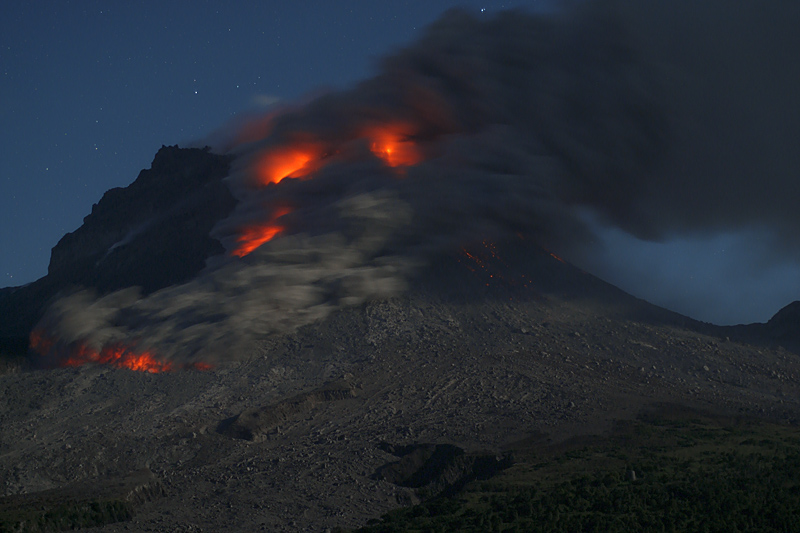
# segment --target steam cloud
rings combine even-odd
[[[800,65],[793,55],[800,47],[800,4],[789,0],[765,3],[748,0],[596,0],[548,16],[509,11],[487,21],[456,10],[443,15],[417,43],[383,60],[379,74],[348,91],[324,95],[302,106],[278,111],[217,138],[217,150],[237,154],[237,163],[227,182],[240,203],[230,218],[220,222],[212,233],[232,252],[244,227],[270,224],[276,209],[286,208],[279,236],[242,258],[216,257],[196,280],[140,298],[131,290],[100,297],[81,291],[54,304],[39,325],[67,344],[83,341],[98,350],[110,342],[135,341],[140,349],[153,349],[165,360],[229,358],[242,341],[316,321],[336,308],[402,292],[408,277],[431,253],[480,237],[501,239],[521,231],[560,254],[581,253],[595,232],[585,213],[644,239],[765,227],[780,242],[779,253],[798,256],[800,140]],[[288,179],[266,185],[260,176],[266,155],[297,146],[314,154]],[[412,163],[395,165],[388,155],[375,152],[383,134],[399,143],[390,157],[405,157]]]

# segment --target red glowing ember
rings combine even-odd
[[[315,169],[313,164],[322,156],[320,148],[312,144],[297,144],[299,145],[272,149],[263,156],[256,165],[256,172],[258,180],[261,185],[267,185],[271,183],[278,183],[286,178],[302,178]]]
[[[285,230],[285,227],[277,222],[278,219],[291,212],[291,208],[286,207],[275,209],[268,222],[255,224],[242,228],[237,238],[239,246],[231,252],[231,256],[244,257],[263,244],[271,240],[277,235]]]
[[[341,146],[337,142],[322,141],[310,134],[299,134],[300,140],[295,139],[267,149],[254,164],[253,172],[256,185],[264,187],[271,184],[278,184],[288,178],[309,179],[339,153]],[[340,140],[342,145],[355,140],[366,140],[373,154],[381,159],[389,166],[397,169],[397,173],[403,175],[405,167],[419,164],[423,159],[423,153],[412,138],[416,130],[412,124],[401,122],[391,122],[386,124],[372,125],[362,129],[352,138]],[[282,208],[273,212],[271,217],[265,222],[259,222],[241,227],[236,238],[237,246],[230,254],[237,257],[244,257],[263,244],[273,239],[287,228],[278,222],[279,218],[292,211],[288,208]]]
[[[151,352],[146,351],[139,353],[134,353],[124,346],[120,344],[112,344],[114,345],[104,347],[97,356],[96,362],[102,364],[107,364],[119,368],[128,368],[132,370],[156,373],[174,370],[172,363],[158,361]]]
[[[412,166],[421,162],[423,157],[416,143],[410,139],[409,128],[401,124],[391,124],[373,128],[366,135],[371,141],[370,148],[373,154],[382,159],[391,167]]]
[[[255,164],[256,181],[261,185],[276,184],[287,178],[306,178],[324,165],[325,148],[323,143],[312,140],[305,140],[271,148]],[[368,128],[358,137],[368,139],[371,152],[391,167],[404,167],[418,164],[423,160],[423,156],[416,142],[412,140],[413,127],[403,123],[389,123]]]
[[[511,264],[505,260],[496,244],[490,241],[482,241],[482,247],[474,246],[470,249],[462,248],[460,253],[464,259],[458,259],[470,271],[481,279],[486,286],[502,286],[512,290],[525,289],[532,289],[530,276],[513,268]],[[522,239],[522,235],[517,235]]]
[[[56,339],[47,335],[44,331],[38,329],[31,332],[30,339],[30,348],[43,356],[48,356],[54,354],[54,348],[66,355],[55,357],[56,365],[62,367],[76,367],[91,363],[108,365],[118,368],[125,368],[135,371],[154,373],[169,372],[174,370],[190,368],[198,370],[209,370],[213,367],[206,363],[196,363],[177,365],[167,361],[159,360],[151,351],[137,351],[120,343],[114,343],[104,346],[99,352],[89,347],[84,342],[76,342],[68,347],[60,346]]]

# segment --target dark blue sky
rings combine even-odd
[[[9,3],[0,19],[0,95],[2,173],[0,177],[0,286],[23,285],[46,274],[51,249],[65,233],[75,230],[107,189],[129,185],[143,168],[147,168],[161,144],[186,145],[205,136],[240,114],[271,102],[293,100],[320,89],[345,87],[372,74],[379,57],[415,39],[424,27],[450,7],[461,6],[486,16],[507,8],[545,9],[552,0],[482,1],[435,0],[402,2],[334,1],[243,2],[173,1],[118,3],[63,0]],[[607,247],[587,263],[597,274],[637,295],[700,319],[724,323],[763,321],[800,294],[798,268],[792,264],[758,265],[751,260],[753,236],[717,235],[698,241],[679,240],[665,245],[642,243],[615,230],[605,233]]]

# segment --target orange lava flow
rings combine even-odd
[[[384,124],[373,124],[361,129],[351,137],[341,140],[341,143],[320,140],[311,134],[299,134],[277,146],[272,146],[262,153],[252,166],[255,185],[264,187],[271,184],[278,184],[285,179],[290,178],[308,179],[340,152],[341,146],[353,141],[366,141],[373,154],[383,160],[387,166],[395,168],[397,174],[402,175],[405,171],[405,167],[415,165],[423,161],[423,152],[412,138],[417,128],[408,122],[395,121]],[[265,222],[258,222],[241,227],[236,238],[237,245],[229,254],[238,257],[246,256],[265,243],[273,239],[287,228],[277,220],[292,211],[286,207],[273,212],[271,217]]]
[[[103,347],[99,353],[80,343],[69,351],[69,355],[59,360],[58,365],[64,367],[77,367],[89,363],[104,364],[119,368],[126,368],[136,371],[155,373],[174,371],[174,365],[169,362],[160,361],[151,353],[146,351],[137,353],[118,343]]]
[[[287,178],[305,178],[323,166],[326,152],[325,144],[319,141],[304,139],[268,149],[254,165],[255,180],[260,185],[276,184]],[[411,139],[414,126],[400,122],[386,123],[365,128],[358,137],[367,139],[372,153],[383,160],[389,167],[404,167],[419,164],[423,159],[423,154],[416,142]],[[328,151],[335,150],[336,146],[328,146]]]
[[[120,344],[113,345],[104,347],[99,354],[96,362],[102,364],[107,364],[119,368],[128,368],[135,371],[139,371],[155,373],[164,372],[173,370],[173,365],[168,362],[162,362],[158,360],[149,352],[135,353],[130,351],[124,346]]]
[[[63,348],[67,355],[56,356],[56,365],[62,367],[78,367],[87,364],[103,364],[112,366],[116,368],[125,368],[135,371],[154,373],[168,372],[182,368],[190,368],[198,370],[210,370],[212,365],[201,362],[179,365],[160,360],[150,351],[137,352],[121,343],[114,343],[104,346],[99,352],[90,348],[83,342],[76,342],[67,349]],[[30,340],[31,349],[43,356],[51,355],[58,344],[57,340],[50,336],[40,329],[31,331]]]
[[[423,159],[422,153],[415,142],[409,139],[407,128],[402,125],[391,124],[374,128],[365,135],[371,140],[370,148],[373,154],[382,159],[391,167],[412,166],[420,163]]]
[[[255,166],[257,178],[261,185],[267,185],[271,183],[278,183],[286,178],[296,178],[303,177],[313,170],[311,163],[319,159],[321,151],[318,147],[312,144],[300,144],[293,146],[273,149],[264,155]]]
[[[285,230],[286,227],[276,222],[279,218],[291,212],[291,208],[285,207],[274,210],[275,211],[266,223],[256,224],[242,228],[236,240],[240,245],[231,252],[231,256],[244,257],[263,244],[271,240],[277,235]]]

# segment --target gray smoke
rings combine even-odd
[[[110,345],[123,345],[136,352],[152,352],[161,360],[183,365],[198,361],[213,362],[238,358],[251,340],[270,334],[286,332],[321,319],[337,308],[359,304],[370,298],[390,297],[405,289],[404,280],[413,264],[408,258],[384,256],[376,257],[374,253],[391,235],[395,227],[407,221],[408,212],[403,203],[387,196],[366,194],[340,201],[342,216],[365,230],[348,240],[341,234],[327,234],[318,236],[294,235],[265,244],[241,261],[233,261],[207,271],[189,283],[163,289],[142,298],[136,288],[125,289],[100,297],[85,289],[60,299],[51,306],[37,328],[61,341],[61,347],[68,352],[78,346],[97,352]]]
[[[651,64],[656,64],[670,122],[670,143],[653,173],[644,179],[639,193],[628,202],[635,206],[636,220],[619,217],[614,219],[623,229],[643,237],[660,237],[676,233],[724,231],[761,226],[784,238],[783,252],[795,255],[800,251],[796,237],[800,228],[800,211],[796,208],[800,193],[800,99],[800,62],[796,61],[800,44],[800,4],[789,0],[762,2],[742,0],[704,2],[681,1],[619,2],[619,11]]]
[[[274,113],[243,135],[223,135],[216,149],[236,154],[238,165],[226,181],[240,202],[232,215],[217,226],[212,234],[233,252],[244,227],[269,224],[278,209],[288,208],[280,220],[284,232],[246,257],[215,257],[197,280],[138,299],[126,292],[97,299],[83,292],[53,306],[42,324],[65,341],[81,338],[95,347],[129,338],[169,359],[228,357],[218,348],[313,322],[334,309],[401,292],[410,274],[432,253],[478,238],[500,239],[521,231],[549,249],[568,255],[591,249],[597,219],[647,240],[756,227],[778,236],[780,253],[798,255],[800,141],[800,65],[795,56],[800,47],[800,5],[793,1],[713,0],[599,0],[584,2],[548,16],[509,11],[487,21],[453,10],[431,26],[420,41],[383,60],[379,74],[347,91],[324,95],[302,106]],[[259,164],[266,155],[294,145],[313,145],[316,157],[303,176],[267,185],[259,184]],[[391,124],[417,156],[412,166],[391,168],[375,155],[372,131]]]

